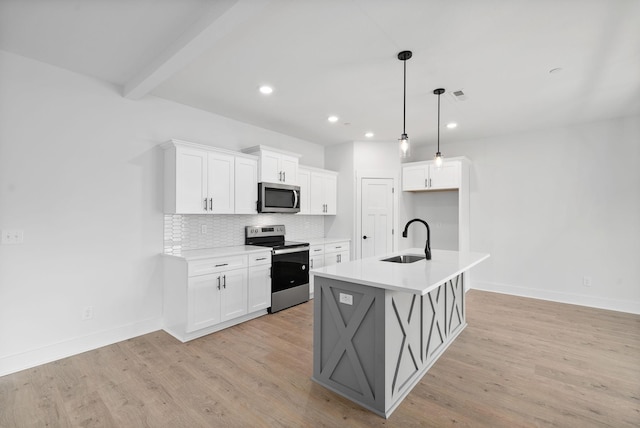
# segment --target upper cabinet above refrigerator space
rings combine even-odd
[[[459,189],[462,183],[463,169],[468,167],[468,160],[465,158],[447,158],[441,167],[437,167],[434,161],[427,161],[407,163],[402,165],[402,191],[423,191],[453,189]]]

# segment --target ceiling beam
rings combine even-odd
[[[159,56],[145,66],[123,86],[123,96],[130,99],[140,99],[172,75],[182,69],[216,42],[236,28],[241,23],[258,15],[271,0],[217,0],[199,19]]]

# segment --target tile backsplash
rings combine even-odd
[[[284,224],[286,228],[286,236],[287,240],[316,238],[324,236],[324,216],[319,216],[272,214],[259,214],[254,215],[164,215],[164,253],[169,254],[177,254],[185,250],[222,247],[240,245],[244,245],[245,235],[245,226],[262,225]]]

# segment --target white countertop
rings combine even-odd
[[[386,255],[340,263],[333,265],[311,270],[310,273],[319,277],[323,277],[385,289],[401,291],[423,295],[488,258],[489,254],[484,253],[449,251],[445,250],[432,250],[432,260],[420,260],[413,263],[405,264],[381,261],[381,259],[403,254],[424,255],[424,249],[413,248],[408,250],[393,253]]]
[[[334,243],[341,242],[348,242],[351,240],[348,238],[334,238],[321,237],[317,238],[309,238],[293,239],[297,241],[307,242],[311,245],[321,245]]]
[[[220,257],[246,254],[264,252],[271,252],[271,248],[260,246],[240,245],[238,246],[223,247],[204,249],[190,250],[186,250],[176,254],[164,254],[165,256],[183,259],[188,261],[202,259]]]

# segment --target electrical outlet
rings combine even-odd
[[[201,225],[201,234],[206,234],[207,232],[207,225],[203,225],[205,224]]]
[[[339,293],[339,297],[340,303],[342,303],[348,305],[353,305],[353,295],[343,293]]]
[[[2,230],[1,241],[2,244],[12,245],[13,244],[22,244],[24,240],[24,230]]]
[[[589,276],[584,276],[583,279],[583,286],[587,287],[591,287],[592,283],[592,278]]]
[[[91,320],[93,317],[93,308],[92,306],[88,306],[84,308],[82,314],[82,319],[86,321],[87,320]]]

